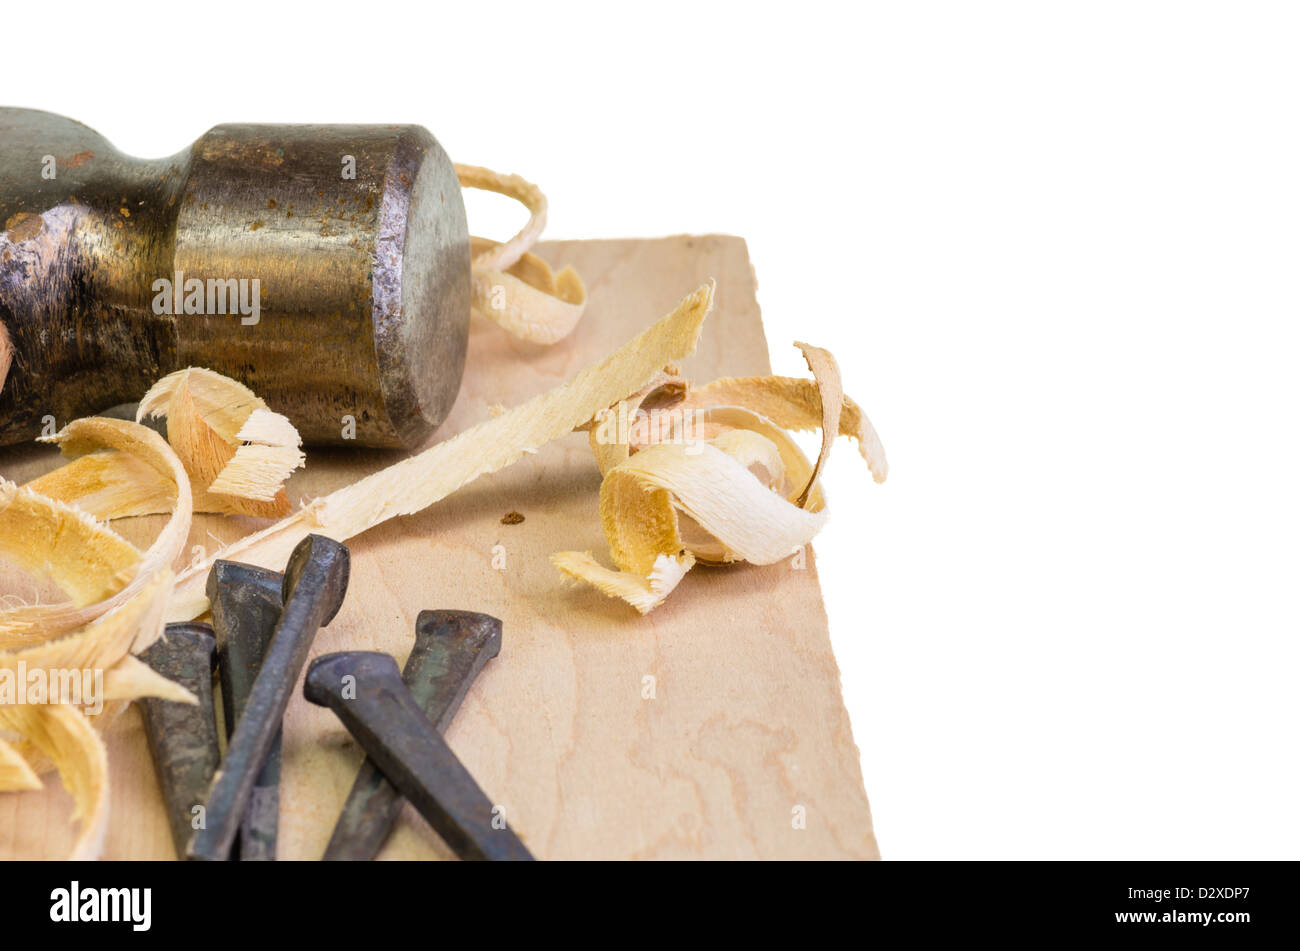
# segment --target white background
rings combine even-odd
[[[776,370],[804,374],[794,338],[829,347],[882,434],[893,468],[887,485],[874,486],[850,445],[840,446],[828,476],[833,519],[817,546],[833,639],[885,858],[1300,857],[1300,771],[1296,739],[1298,512],[1296,436],[1300,227],[1300,29],[1286,5],[1178,3],[825,4],[497,4],[219,3],[199,14],[169,4],[7,5],[0,101],[64,113],[92,125],[129,154],[170,155],[219,121],[417,122],[428,126],[456,159],[522,171],[551,197],[550,238],[730,232],[748,239]],[[521,222],[512,207],[473,197],[469,209],[474,230],[503,238]]]

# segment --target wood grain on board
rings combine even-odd
[[[584,435],[573,435],[415,515],[388,522],[352,540],[351,588],[341,613],[315,640],[313,655],[345,649],[384,650],[404,662],[421,608],[463,608],[495,614],[504,622],[503,650],[478,679],[446,736],[452,747],[538,858],[877,858],[878,851],[812,556],[803,568],[789,564],[693,570],[666,603],[644,618],[623,603],[566,582],[547,559],[556,550],[591,550],[608,563],[597,511],[600,479]],[[746,245],[738,237],[705,237],[546,243],[539,252],[556,266],[575,265],[589,286],[590,307],[572,338],[549,348],[518,342],[486,322],[474,321],[460,401],[435,438],[440,440],[487,417],[493,404],[513,405],[552,387],[629,339],[709,277],[717,279],[716,304],[697,352],[683,367],[692,379],[767,373],[770,368]],[[332,713],[303,701],[299,688],[286,714],[279,856],[288,860],[320,857],[362,756]],[[113,805],[105,858],[171,858],[173,851],[138,713],[133,707],[108,730]],[[64,857],[72,846],[71,800],[52,773],[43,791],[0,794],[0,858]],[[308,465],[288,483],[291,500],[324,494],[401,457],[393,452],[308,450]],[[447,849],[409,805],[382,858],[448,858]],[[53,449],[30,448],[0,453],[0,473],[20,483],[58,465]],[[211,549],[264,523],[200,515],[189,543]],[[116,523],[132,541],[146,543],[163,519],[147,518]],[[0,568],[0,593],[21,593],[30,582]],[[510,511],[525,516],[519,524],[502,524]]]

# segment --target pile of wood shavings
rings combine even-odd
[[[602,473],[599,515],[616,569],[605,568],[588,552],[561,552],[551,559],[565,573],[629,604],[643,615],[662,603],[697,562],[720,565],[742,561],[766,566],[790,557],[810,542],[826,522],[825,501],[818,483],[836,434],[854,437],[877,483],[885,480],[888,468],[882,444],[866,415],[842,390],[838,366],[829,351],[798,343],[815,378],[811,380],[781,377],[723,378],[698,388],[672,375],[618,405],[590,428],[591,445]],[[822,447],[815,464],[810,464],[787,431],[816,430],[822,430]],[[619,421],[635,418],[644,405],[652,405],[647,426],[623,425]]]
[[[205,582],[213,561],[224,558],[281,570],[294,546],[310,532],[344,541],[390,518],[418,512],[472,482],[575,430],[587,430],[601,474],[600,516],[615,568],[604,568],[590,553],[560,552],[551,559],[566,574],[647,612],[664,601],[696,562],[773,564],[809,541],[826,522],[825,503],[818,481],[836,434],[854,436],[877,482],[888,471],[882,446],[865,414],[842,393],[836,361],[824,350],[800,344],[814,378],[724,378],[696,388],[677,374],[676,363],[693,351],[713,297],[712,284],[700,288],[636,338],[559,387],[511,409],[495,409],[490,419],[424,451],[291,512],[282,483],[304,460],[296,430],[244,386],[201,367],[183,370],[160,379],[141,402],[138,418],[166,416],[168,440],[138,422],[93,418],[75,421],[51,438],[72,461],[21,488],[0,478],[0,551],[31,573],[59,585],[70,602],[0,610],[0,669],[103,669],[105,710],[94,718],[74,704],[0,705],[0,791],[41,788],[40,774],[54,767],[73,796],[82,825],[73,857],[95,858],[102,848],[108,813],[107,754],[99,732],[132,699],[148,696],[194,703],[187,691],[149,669],[134,656],[157,639],[166,621],[190,620],[206,613]],[[523,179],[458,165],[462,184],[508,194],[529,207],[529,223],[505,244],[473,239],[473,310],[526,340],[551,344],[572,332],[586,305],[586,289],[571,268],[557,274],[529,251],[545,222],[545,196]],[[173,575],[194,512],[268,516],[280,520]],[[167,525],[147,550],[141,553],[105,523],[115,518],[168,513]],[[605,423],[643,410],[666,411],[692,427],[610,427]],[[809,463],[787,431],[822,429],[822,447],[815,463]],[[0,372],[9,353],[0,339]]]

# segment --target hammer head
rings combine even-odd
[[[139,398],[158,376],[186,366],[204,366],[241,380],[291,419],[310,443],[415,447],[443,420],[456,396],[464,363],[470,307],[470,241],[455,167],[427,129],[413,125],[220,125],[171,158],[151,161],[125,157],[93,130],[66,118],[33,110],[2,108],[0,119],[0,312],[16,354],[0,397],[0,445],[33,437],[47,414],[59,422]]]

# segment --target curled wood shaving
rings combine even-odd
[[[271,411],[261,399],[241,383],[206,369],[189,367],[160,379],[139,404],[137,420],[152,416],[166,417],[168,438],[191,478],[196,512],[281,517],[291,510],[282,484],[305,460],[298,432],[285,416]]]
[[[173,580],[171,571],[165,569],[157,574],[128,601],[76,632],[30,645],[0,651],[0,666],[16,672],[22,664],[29,670],[39,668],[73,670],[110,669],[131,652],[138,652],[153,643],[161,633],[164,611]]]
[[[103,707],[92,723],[78,707],[56,702],[0,705],[0,728],[17,736],[16,745],[6,740],[0,754],[0,789],[31,788],[33,778],[53,765],[74,797],[82,824],[73,858],[94,858],[102,845],[109,793],[105,747],[96,730],[111,721],[128,699],[147,695],[194,702],[188,691],[149,670],[132,656],[158,638],[173,580],[170,568],[189,532],[192,504],[188,479],[176,455],[156,433],[134,422],[94,418],[75,421],[53,438],[67,454],[77,456],[110,452],[129,457],[169,489],[174,511],[156,541],[142,554],[90,515],[72,506],[79,496],[75,482],[63,481],[68,496],[60,501],[0,480],[0,550],[31,572],[58,583],[73,600],[62,604],[13,608],[0,613],[0,666],[13,675],[43,669],[49,674],[87,671],[102,674],[102,693],[83,698],[86,709]],[[87,490],[90,497],[103,490],[98,483]],[[25,769],[11,762],[13,753],[23,760]]]
[[[538,344],[551,344],[567,336],[574,329],[586,306],[586,289],[577,273],[569,267],[556,274],[545,261],[529,252],[545,226],[547,210],[546,197],[536,186],[517,176],[500,174],[484,168],[457,164],[456,169],[462,186],[492,191],[520,201],[530,210],[530,218],[522,230],[507,242],[499,243],[477,237],[471,239],[472,271],[472,311],[495,322],[513,335]]]
[[[2,738],[0,738],[0,791],[11,791],[34,790],[44,788],[38,776],[21,754]]]
[[[257,396],[238,382],[204,369],[188,368],[161,378],[141,401],[137,417],[166,416],[168,441],[185,470],[195,512],[280,517],[291,509],[282,483],[305,461],[297,431],[285,417],[269,410]],[[131,451],[106,450],[82,456],[28,484],[30,488],[55,498],[76,501],[76,506],[103,520],[172,512],[176,496],[170,473],[158,471]]]
[[[137,407],[137,421],[153,417],[170,417],[174,399],[182,398],[186,416],[199,415],[204,426],[219,439],[228,443],[234,442],[241,427],[255,409],[265,408],[265,403],[243,384],[210,370],[199,368],[187,368],[165,375],[151,387]]]
[[[147,463],[132,454],[116,450],[104,450],[82,456],[26,484],[25,488],[54,499],[75,499],[77,509],[103,520],[155,514],[170,511],[174,498],[170,480]]]
[[[109,785],[106,747],[83,713],[75,707],[64,704],[47,705],[0,705],[0,726],[20,733],[45,754],[57,767],[63,784],[73,796],[75,805],[73,820],[82,820],[82,827],[70,858],[77,860],[96,859],[102,850],[108,815]]]
[[[526,454],[587,424],[598,411],[643,386],[667,365],[693,352],[704,318],[712,306],[713,286],[710,282],[684,299],[674,310],[598,364],[585,369],[565,383],[430,448],[319,499],[267,529],[247,536],[198,562],[180,574],[168,612],[168,621],[193,619],[208,609],[204,583],[215,559],[235,560],[271,568],[283,566],[297,542],[311,532],[343,541],[390,518],[418,512],[483,475],[503,469]]]
[[[774,564],[810,542],[825,523],[824,498],[818,483],[836,434],[853,435],[878,482],[888,473],[882,445],[865,414],[843,394],[838,367],[829,351],[798,343],[814,376],[813,381],[771,377],[721,380],[692,391],[679,379],[669,379],[616,405],[612,412],[589,428],[592,449],[603,476],[600,499],[601,524],[616,568],[603,567],[590,552],[559,552],[551,560],[563,573],[626,601],[644,615],[663,601],[696,562]],[[786,430],[822,429],[822,445],[816,463],[811,465]],[[627,425],[622,422],[640,410],[669,410],[668,425]]]
[[[74,605],[85,606],[94,604],[120,591],[134,574],[141,557],[137,549],[106,526],[81,510],[5,480],[0,480],[0,551],[29,573],[52,581],[70,597]],[[6,635],[18,635],[30,629],[42,616],[30,610],[11,608],[0,613],[0,645]]]
[[[188,477],[175,453],[157,433],[139,424],[122,420],[94,417],[74,421],[46,441],[57,443],[65,454],[76,457],[107,448],[130,454],[146,464],[167,483],[174,507],[166,525],[146,552],[140,557],[128,579],[120,572],[99,598],[90,604],[83,599],[54,605],[26,606],[0,611],[0,644],[13,637],[33,636],[48,638],[67,633],[86,624],[128,601],[175,561],[187,538],[192,516],[192,499]],[[0,544],[20,562],[33,560],[32,550],[45,552],[44,575],[61,584],[59,578],[74,578],[87,569],[87,561],[82,552],[66,545],[56,550],[51,548],[66,524],[102,545],[110,544],[106,539],[117,535],[74,507],[80,499],[75,486],[57,501],[46,498],[27,485],[20,498],[46,513],[50,543],[36,550],[29,539],[14,537],[10,522],[12,505],[0,510]],[[5,483],[0,483],[0,503],[6,498]],[[18,499],[18,491],[8,495]]]
[[[20,670],[75,671],[104,671],[103,692],[98,699],[108,705],[91,721],[98,730],[106,727],[122,709],[111,702],[142,697],[156,697],[184,702],[197,702],[188,691],[166,678],[145,676],[136,669],[136,662],[129,652],[143,650],[161,635],[163,614],[173,581],[172,573],[165,569],[129,601],[74,634],[22,648],[0,651],[0,668],[7,668],[15,677]],[[23,739],[17,748],[37,774],[48,770],[52,764],[39,747]]]
[[[794,431],[808,431],[821,428],[821,407],[818,386],[814,380],[774,376],[770,377],[721,378],[692,391],[680,406],[682,410],[700,409],[716,406],[741,406],[749,409],[784,429]],[[841,410],[838,434],[854,438],[858,443],[859,451],[877,483],[884,483],[888,473],[888,466],[883,447],[869,419],[852,399],[845,395]]]

